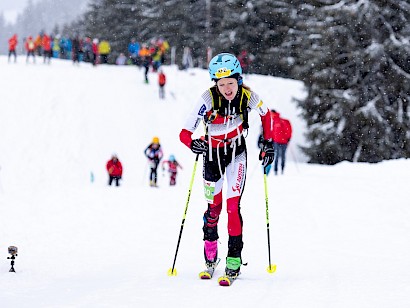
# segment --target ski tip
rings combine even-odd
[[[210,274],[210,273],[204,271],[204,272],[199,273],[200,280],[201,279],[211,279],[212,277]]]
[[[170,276],[177,276],[177,270],[174,268],[175,269],[171,268],[170,268],[167,273],[169,277]]]
[[[220,286],[230,286],[231,284],[231,280],[227,277],[223,276],[219,278],[218,281],[218,282]]]
[[[272,264],[274,265],[269,265],[267,268],[267,272],[271,274],[275,273],[277,268],[276,264]]]

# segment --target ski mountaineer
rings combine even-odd
[[[189,115],[184,126],[179,135],[181,141],[196,154],[203,154],[203,177],[205,197],[208,205],[203,217],[203,228],[204,254],[207,270],[202,278],[211,278],[215,267],[219,261],[217,257],[218,247],[218,231],[217,227],[223,199],[222,194],[224,175],[227,183],[226,209],[228,214],[228,231],[229,237],[225,273],[220,279],[227,278],[227,283],[222,285],[229,285],[239,275],[242,262],[241,256],[243,245],[242,231],[243,222],[240,210],[240,203],[246,181],[247,161],[247,153],[245,139],[248,127],[248,112],[255,110],[260,116],[263,128],[264,144],[259,156],[263,166],[266,167],[274,161],[274,151],[272,139],[271,114],[267,106],[256,93],[243,83],[241,66],[237,58],[229,53],[221,53],[210,60],[209,67],[209,75],[216,84],[204,92]],[[192,135],[199,125],[202,119],[205,125],[205,138],[192,139]]]
[[[176,160],[174,155],[170,155],[169,160],[164,160],[162,163],[162,170],[165,171],[165,165],[168,164],[168,171],[170,176],[170,180],[169,185],[171,186],[175,186],[176,184],[176,179],[178,171],[178,168],[183,169],[179,162]]]
[[[161,160],[163,156],[163,154],[160,143],[159,142],[159,138],[157,137],[153,137],[152,141],[147,147],[144,151],[145,156],[147,157],[149,162],[151,171],[150,172],[150,186],[153,187],[158,187],[157,184],[157,169]]]

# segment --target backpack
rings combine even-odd
[[[284,136],[288,142],[291,138],[292,132],[291,126],[289,120],[285,119],[281,119],[281,124],[283,128],[283,132]]]
[[[214,121],[218,114],[221,116],[225,116],[225,111],[222,107],[222,97],[218,93],[216,85],[209,89],[211,95],[212,101],[212,106],[213,112],[206,120],[206,122],[210,122]],[[248,116],[248,105],[251,95],[251,91],[241,87],[241,95],[239,109],[239,115],[241,116],[243,123],[242,125],[244,129],[249,129]]]
[[[274,132],[273,141],[282,144],[286,144],[290,141],[292,131],[290,123],[288,120],[282,118],[278,118],[274,120],[273,126]]]
[[[165,74],[161,73],[160,75],[159,73],[159,85],[163,86],[164,84],[165,86],[166,80]]]

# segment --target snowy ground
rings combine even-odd
[[[201,226],[204,209],[200,163],[197,170],[176,265],[178,275],[170,278],[166,273],[172,265],[194,163],[194,155],[178,141],[178,135],[186,114],[203,91],[210,85],[206,70],[183,72],[171,67],[164,68],[167,75],[166,100],[159,100],[155,73],[150,74],[151,84],[143,84],[143,72],[134,67],[99,66],[95,68],[83,63],[74,67],[71,62],[54,60],[51,65],[45,65],[38,59],[37,64],[26,64],[22,56],[17,64],[8,64],[6,57],[0,55],[0,307],[217,307],[225,305],[236,307],[370,307],[410,307],[410,212],[407,189],[410,182],[410,160],[387,161],[379,164],[354,164],[345,162],[334,166],[307,165],[296,146],[303,143],[303,123],[298,119],[293,97],[304,97],[300,82],[253,75],[245,77],[245,81],[272,107],[291,120],[295,131],[291,146],[285,175],[268,178],[272,262],[278,265],[276,273],[267,274],[268,259],[263,178],[257,159],[256,138],[260,125],[256,116],[251,117],[251,129],[248,139],[249,160],[247,182],[242,204],[244,223],[244,262],[248,262],[237,282],[230,288],[218,287],[216,280],[200,281],[197,275],[203,267]],[[159,136],[166,157],[173,153],[183,166],[176,187],[169,187],[167,175],[160,173],[160,189],[148,187],[148,168],[142,152],[154,136]],[[104,163],[116,152],[125,168],[122,187],[108,187]],[[220,256],[225,257],[227,250],[226,212],[220,219]],[[15,264],[16,273],[10,273],[7,249],[12,244],[20,249]],[[215,275],[223,274],[223,261]],[[91,183],[91,172],[96,180]]]

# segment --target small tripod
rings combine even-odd
[[[15,272],[14,265],[14,261],[18,254],[17,253],[18,250],[17,247],[13,246],[9,246],[8,249],[9,254],[13,255],[11,257],[7,257],[7,259],[11,259],[11,267],[9,271],[10,272]]]

